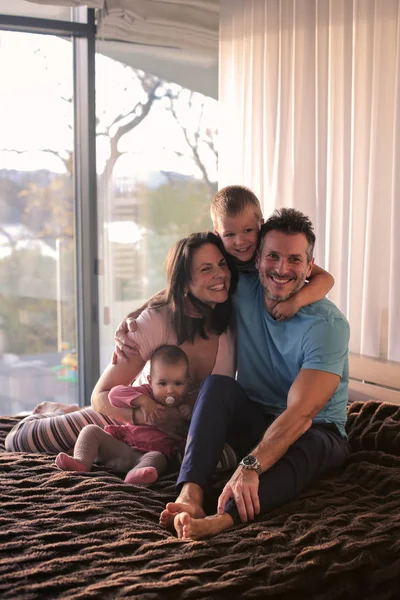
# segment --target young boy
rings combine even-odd
[[[127,472],[124,482],[144,485],[154,483],[166,468],[168,459],[183,449],[185,439],[181,437],[173,437],[163,432],[153,425],[165,405],[175,406],[181,415],[187,431],[192,411],[191,407],[185,403],[189,380],[189,364],[187,354],[177,346],[165,345],[156,349],[151,357],[150,366],[149,383],[139,386],[115,386],[109,393],[109,401],[116,407],[130,407],[142,411],[145,421],[149,425],[106,425],[104,429],[94,424],[84,426],[77,439],[72,457],[64,453],[57,454],[56,465],[61,470],[86,472],[90,470],[95,461],[121,472]]]
[[[259,200],[251,190],[241,185],[231,185],[218,190],[212,199],[210,211],[215,233],[220,237],[227,252],[233,256],[239,271],[256,271],[255,262],[259,231],[264,221]],[[305,286],[291,297],[278,303],[273,312],[275,320],[284,320],[296,314],[301,307],[311,303],[325,296],[333,286],[334,280],[330,274],[314,264],[310,277],[310,286]]]

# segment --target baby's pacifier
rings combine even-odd
[[[168,405],[173,405],[175,402],[175,398],[171,396],[169,396],[165,399],[165,403]]]

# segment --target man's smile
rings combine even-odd
[[[270,274],[269,276],[275,284],[279,285],[283,285],[289,283],[289,282],[294,280],[296,278],[290,277],[285,277],[285,278]]]

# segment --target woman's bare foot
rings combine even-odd
[[[79,406],[75,404],[72,405],[59,403],[54,402],[44,401],[35,406],[33,410],[33,414],[39,414],[52,413],[65,414],[73,412],[80,410]]]
[[[185,483],[180,494],[175,502],[171,502],[166,505],[166,509],[161,513],[159,521],[161,526],[168,528],[173,529],[175,517],[180,513],[185,512],[195,519],[200,519],[205,517],[206,515],[202,507],[203,495],[203,491],[197,484],[191,483]]]
[[[174,517],[174,526],[178,536],[178,538],[185,540],[199,540],[216,535],[230,528],[235,524],[232,518],[229,514],[225,513],[221,515],[215,515],[202,518],[193,518],[188,512],[181,512]]]
[[[142,485],[147,485],[155,482],[158,478],[158,473],[155,467],[140,467],[142,468],[135,467],[129,471],[125,478],[124,482],[127,483]]]

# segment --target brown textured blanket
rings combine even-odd
[[[174,474],[166,476],[148,489],[124,484],[120,476],[97,468],[89,474],[73,474],[57,471],[52,456],[0,452],[1,499],[0,508],[0,598],[17,600],[56,599],[102,599],[141,598],[145,600],[174,599],[255,598],[297,600],[326,600],[341,599],[386,600],[400,598],[400,407],[370,401],[353,403],[349,408],[348,431],[353,450],[350,461],[344,470],[316,483],[297,500],[280,508],[249,525],[241,525],[208,541],[181,542],[158,525],[158,516],[167,501],[174,498]],[[17,419],[0,418],[0,443]]]

